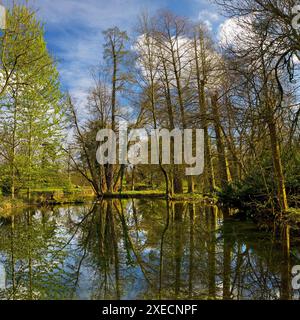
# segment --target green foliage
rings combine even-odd
[[[299,195],[300,193],[300,152],[296,145],[295,147],[288,148],[285,151],[283,157],[283,161],[285,165],[286,170],[285,174],[287,191],[290,196],[293,195]]]
[[[272,160],[269,154],[265,153],[263,157],[253,165],[244,178],[240,181],[228,184],[226,188],[218,192],[219,200],[223,203],[232,207],[245,210],[261,208],[270,208],[277,203],[277,192],[276,179],[272,167]],[[283,162],[285,165],[285,169],[286,187],[290,203],[293,207],[299,197],[300,185],[300,177],[299,173],[300,163],[299,151],[291,148],[289,152],[284,153],[283,158]]]

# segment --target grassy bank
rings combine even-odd
[[[19,208],[25,207],[31,205],[43,206],[48,205],[73,204],[78,204],[96,200],[97,198],[95,194],[91,188],[75,188],[70,190],[56,189],[36,189],[31,191],[30,199],[29,201],[25,190],[23,190],[19,193],[18,198],[13,200],[8,197],[1,197],[0,202],[0,214]],[[161,190],[139,190],[135,191],[125,191],[121,193],[117,192],[111,193],[106,193],[103,195],[103,199],[126,199],[133,198],[140,199],[144,198],[155,199],[166,199],[165,193]],[[177,194],[169,199],[173,201],[204,201],[208,203],[217,203],[217,197],[195,193],[191,194],[187,193]]]
[[[10,197],[0,196],[0,214],[16,209],[32,205],[36,205],[40,206],[47,205],[70,204],[77,204],[95,200],[95,194],[91,188],[84,188],[80,188],[68,189],[52,189],[48,188],[42,189],[33,189],[30,194],[30,200],[28,198],[26,190],[21,190],[18,195],[16,199],[11,199]]]
[[[13,212],[16,210],[20,209],[27,206],[27,205],[24,201],[20,199],[16,199],[12,200],[12,199],[5,198],[1,196],[0,199],[0,216],[8,216]]]
[[[144,190],[142,191],[125,191],[121,193],[116,192],[112,193],[105,193],[103,196],[104,199],[114,198],[119,199],[125,199],[132,198],[139,199],[143,198],[148,199],[146,198],[153,199],[166,199],[166,193],[160,190],[154,191],[156,190]],[[218,200],[216,196],[211,195],[207,195],[196,193],[183,193],[179,194],[176,194],[169,198],[169,200],[174,201],[204,201],[212,204],[216,204],[217,200]]]

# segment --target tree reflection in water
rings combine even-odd
[[[296,294],[291,287],[291,267],[299,262],[289,253],[293,251],[293,241],[291,249],[288,227],[283,230],[281,239],[274,238],[273,234],[257,231],[253,223],[234,221],[228,217],[228,212],[224,212],[215,206],[209,206],[196,202],[171,202],[156,200],[107,200],[92,206],[79,206],[27,209],[9,218],[0,218],[0,263],[4,266],[6,273],[6,288],[0,289],[0,298],[6,299],[185,299],[292,299]]]

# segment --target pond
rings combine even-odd
[[[0,218],[0,299],[179,299],[299,299],[299,291],[293,290],[291,268],[300,263],[298,251],[299,243],[297,239],[292,241],[290,251],[287,243],[276,238],[273,234],[260,231],[250,222],[244,222],[223,218],[222,210],[215,206],[208,206],[201,203],[173,203],[162,200],[136,199],[118,200],[114,199],[97,204],[91,204],[45,208],[35,208],[25,209],[8,218]]]

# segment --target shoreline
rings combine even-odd
[[[83,204],[89,202],[101,202],[101,200],[114,199],[148,199],[167,200],[167,195],[163,192],[135,191],[126,191],[121,193],[117,192],[109,193],[104,193],[101,197],[91,193],[87,194],[83,192],[58,192],[40,191],[38,192],[33,192],[33,194],[30,201],[24,197],[18,197],[12,200],[10,197],[2,196],[0,200],[0,215],[8,211],[34,206],[51,206],[58,205],[79,204]],[[168,198],[169,201],[202,201],[213,205],[217,204],[217,198],[206,194],[194,194],[185,193],[181,194],[177,194]]]

